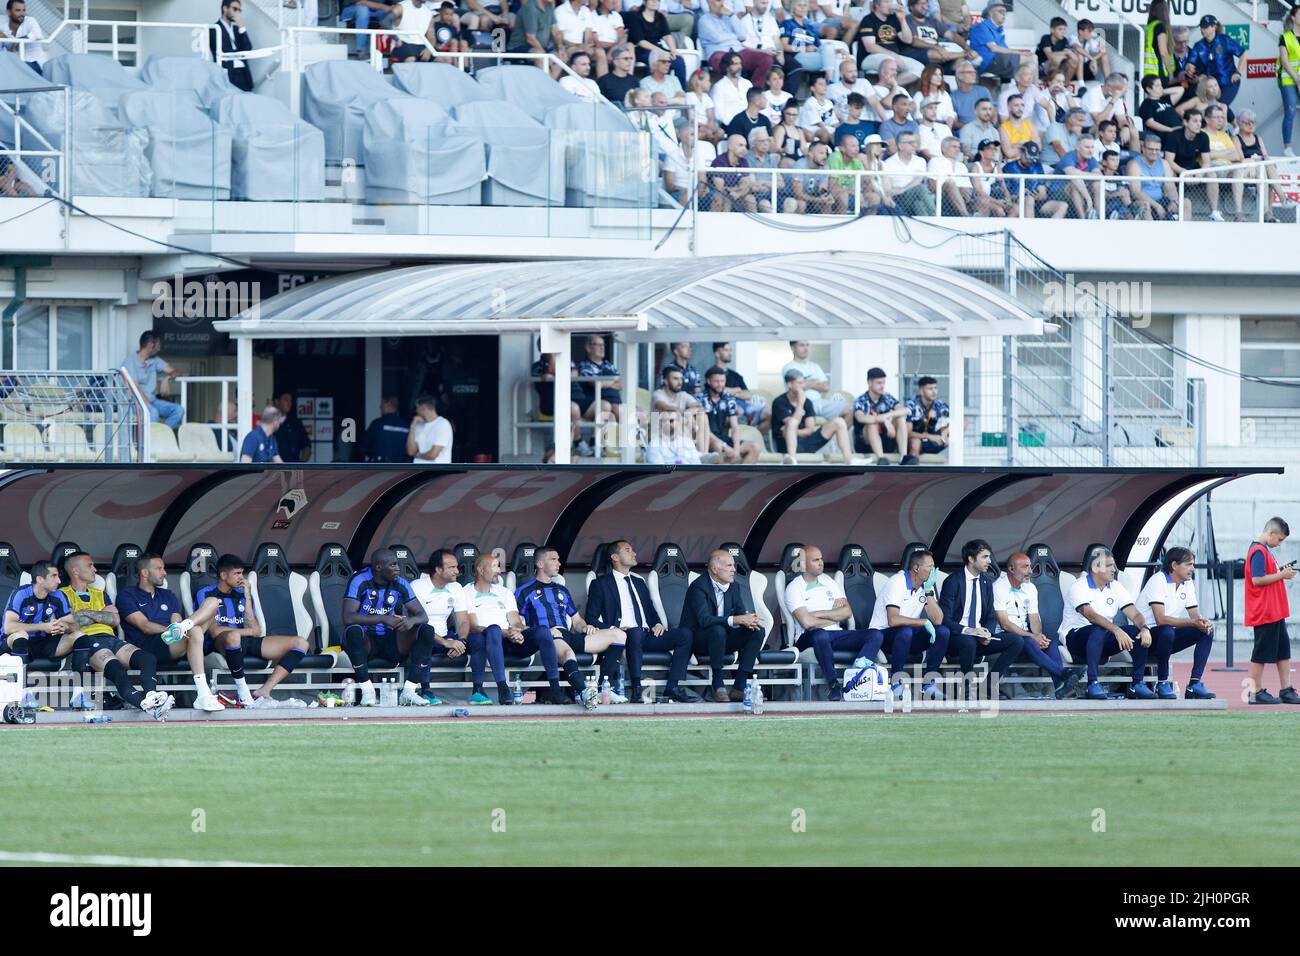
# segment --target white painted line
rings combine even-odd
[[[0,862],[96,866],[110,866],[188,868],[283,867],[289,864],[262,863],[222,860],[203,860],[129,857],[110,855],[74,855],[38,852],[23,853],[0,851]]]

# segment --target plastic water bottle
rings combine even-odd
[[[600,693],[600,703],[603,705],[610,705],[612,697],[611,685],[607,676],[601,680]]]
[[[466,708],[457,708],[452,711],[451,716],[455,718],[466,718],[470,716],[470,711]]]
[[[618,696],[622,697],[626,696],[624,691],[625,687],[623,674],[620,670],[620,674],[616,688],[616,692]]]
[[[887,714],[892,714],[894,711],[895,700],[891,684],[887,683],[885,684],[884,711]]]
[[[640,703],[654,704],[656,701],[656,685],[654,680],[652,678],[644,680],[642,687],[642,698]]]
[[[522,684],[521,673],[515,672],[512,688],[512,694],[514,705],[522,705],[524,694]]]
[[[754,688],[752,700],[753,713],[756,716],[764,714],[764,695],[762,690],[761,683],[754,679],[753,682]]]
[[[753,698],[754,692],[754,681],[752,677],[746,681],[744,689],[742,709],[746,716],[752,716],[754,712],[754,702]]]
[[[394,678],[386,678],[381,689],[380,702],[382,707],[394,707],[398,706],[398,697],[396,684]]]
[[[909,681],[903,681],[902,712],[905,714],[912,712],[913,701],[911,687]]]
[[[355,680],[350,677],[342,681],[341,690],[341,702],[342,706],[355,706],[357,702],[357,686]]]
[[[112,716],[100,713],[89,713],[83,716],[83,724],[106,724],[112,722]]]
[[[586,676],[585,683],[585,688],[593,691],[597,691],[597,680],[596,675],[592,674]]]

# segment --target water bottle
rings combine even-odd
[[[885,683],[884,712],[891,715],[894,711],[895,700],[891,684]]]
[[[597,692],[597,680],[595,674],[591,675],[588,675],[585,680],[585,688],[593,692]]]
[[[100,713],[89,713],[83,716],[83,724],[106,724],[112,722],[112,716]]]
[[[341,690],[341,706],[355,706],[357,702],[357,697],[358,689],[355,680],[350,677],[342,681]]]
[[[381,707],[395,707],[398,705],[396,684],[393,678],[389,678],[384,681],[380,697]]]
[[[466,708],[457,708],[452,711],[451,716],[455,718],[466,718],[470,716],[470,711]]]
[[[642,691],[642,698],[640,703],[654,704],[656,701],[656,685],[654,679],[647,679],[643,682]]]
[[[601,680],[600,693],[600,703],[603,705],[610,705],[612,696],[611,686],[608,677],[606,676]]]
[[[754,703],[753,699],[754,687],[754,682],[752,677],[746,681],[744,689],[742,709],[746,716],[752,716],[754,711]]]
[[[902,712],[906,714],[912,711],[913,700],[910,682],[905,680],[903,683]]]
[[[522,684],[521,673],[515,672],[512,688],[512,694],[514,705],[522,705],[524,694]]]
[[[753,697],[753,714],[757,716],[763,714],[764,710],[764,696],[760,682],[755,679],[753,682],[754,686]]]
[[[620,674],[616,688],[617,696],[622,697],[626,696],[624,691],[625,687],[623,674],[620,670]]]

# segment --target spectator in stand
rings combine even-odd
[[[933,216],[935,212],[934,185],[926,176],[926,162],[917,152],[918,138],[915,132],[903,132],[898,135],[896,142],[896,152],[884,162],[883,168],[889,175],[883,178],[883,188],[901,214],[914,216]]]
[[[158,357],[162,346],[161,336],[151,330],[141,334],[137,351],[127,355],[122,364],[137,385],[148,407],[151,422],[161,421],[174,431],[178,429],[184,418],[184,407],[158,397],[158,390],[167,380],[180,374],[164,360]]]
[[[902,465],[916,464],[918,460],[908,454],[909,436],[908,410],[894,396],[885,391],[887,376],[883,369],[874,366],[867,373],[867,390],[856,399],[853,408],[855,426],[854,445],[856,451],[874,455],[876,465],[887,465],[891,463],[885,453],[900,453]]]
[[[1236,40],[1225,33],[1222,25],[1213,14],[1205,14],[1199,21],[1201,38],[1190,50],[1188,61],[1200,76],[1216,78],[1221,88],[1223,102],[1228,105],[1235,99],[1242,79],[1236,60],[1247,53]]]
[[[1173,38],[1173,48],[1171,54],[1175,71],[1168,85],[1181,85],[1185,87],[1193,87],[1199,79],[1196,68],[1190,61],[1191,48],[1189,41],[1189,29],[1185,26],[1176,26],[1170,32]]]
[[[700,399],[710,434],[708,450],[719,454],[721,461],[728,463],[755,463],[762,449],[757,442],[743,441],[739,438],[740,408],[738,401],[726,392],[726,370],[713,366],[707,372],[705,378],[705,391]]]
[[[669,349],[673,360],[664,365],[663,371],[675,370],[681,373],[683,389],[686,393],[699,399],[702,395],[704,390],[704,381],[702,376],[690,363],[692,352],[692,346],[690,342],[670,342]]]
[[[1176,69],[1171,52],[1171,25],[1167,0],[1151,0],[1148,7],[1148,18],[1144,31],[1142,76],[1157,75],[1165,86],[1171,85]]]
[[[918,394],[906,402],[910,434],[908,442],[910,456],[925,454],[941,454],[950,446],[949,419],[950,410],[948,404],[938,399],[938,381],[930,376],[922,376],[918,381]]]
[[[1162,141],[1157,133],[1147,133],[1143,138],[1141,152],[1128,163],[1127,174],[1132,182],[1136,218],[1147,219],[1179,219],[1180,211],[1175,184],[1167,179],[1170,175],[1169,164],[1162,158]]]
[[[268,405],[263,411],[258,424],[244,439],[240,451],[240,463],[282,463],[277,443],[274,436],[282,421],[281,412],[273,405]]]
[[[1244,191],[1246,180],[1257,176],[1261,181],[1258,187],[1260,197],[1257,201],[1264,206],[1263,219],[1267,222],[1275,221],[1269,205],[1270,200],[1263,199],[1266,190],[1273,201],[1282,202],[1281,197],[1268,185],[1263,182],[1269,177],[1269,167],[1265,165],[1269,157],[1262,139],[1257,134],[1257,116],[1253,110],[1243,110],[1238,117],[1238,132],[1234,138],[1243,157],[1243,162],[1252,164],[1233,185],[1235,204],[1239,210],[1242,202],[1238,194]]]
[[[650,73],[640,81],[640,88],[648,90],[653,94],[663,94],[667,103],[677,105],[686,105],[685,91],[676,76],[669,73],[674,60],[671,53],[662,50],[657,50],[650,53]]]
[[[453,429],[448,419],[438,414],[435,396],[428,393],[423,393],[416,398],[416,413],[412,420],[406,443],[406,450],[413,463],[423,465],[452,463]]]
[[[1031,122],[1024,115],[1024,99],[1018,94],[1012,94],[1007,102],[1009,114],[999,126],[1000,144],[1003,156],[1009,160],[1018,158],[1021,144],[1031,142],[1041,146],[1039,140],[1040,134]]]
[[[1144,132],[1152,132],[1160,136],[1164,143],[1172,144],[1174,136],[1182,132],[1183,120],[1182,115],[1175,105],[1183,96],[1183,90],[1180,86],[1166,93],[1158,76],[1153,74],[1142,78],[1142,84],[1145,98],[1139,108],[1139,117],[1142,121]]]
[[[913,105],[911,97],[904,92],[894,96],[890,103],[891,115],[880,126],[880,135],[890,155],[896,154],[898,147],[897,141],[900,134],[911,133],[920,139],[919,124],[910,116]]]
[[[503,41],[506,36],[514,18],[510,13],[508,1],[504,6],[498,3],[483,3],[478,0],[465,0],[464,6],[465,10],[461,18],[462,25],[471,31],[478,31],[494,34],[499,33]]]
[[[1002,168],[999,158],[999,142],[994,139],[985,139],[978,144],[976,158],[969,167],[974,185],[974,196],[977,214],[986,217],[1000,218],[1018,215],[1018,203],[1015,196],[1009,189],[1005,181],[997,178]]]
[[[828,175],[809,174],[793,176],[791,182],[794,198],[803,205],[804,211],[810,214],[829,214],[835,212],[835,201]],[[794,164],[793,168],[813,171],[826,170],[830,152],[829,145],[817,140],[810,145],[806,155]]]
[[[273,403],[283,415],[277,439],[281,457],[284,461],[292,463],[309,461],[311,456],[311,442],[303,424],[298,417],[293,393],[289,391],[281,391]]]
[[[208,424],[219,426],[213,429],[219,447],[225,452],[232,453],[238,450],[239,446],[237,431],[224,427],[238,422],[237,405],[235,401],[230,400],[224,403],[224,408],[219,408],[213,415]],[[406,425],[402,423],[402,441],[405,441]]]
[[[1041,37],[1036,52],[1040,75],[1047,77],[1059,70],[1069,75],[1078,74],[1082,69],[1082,58],[1074,52],[1067,36],[1068,25],[1066,20],[1058,16],[1051,19],[1049,25],[1049,32]]]
[[[947,29],[938,19],[928,15],[930,7],[929,0],[908,0],[905,21],[913,37],[912,43],[903,50],[909,58],[924,65],[940,66],[943,70],[951,70],[957,62],[970,59],[960,43],[960,35]],[[951,47],[955,44],[957,49]]]
[[[1129,113],[1126,101],[1128,80],[1122,73],[1112,73],[1107,76],[1103,84],[1094,87],[1085,94],[1081,104],[1091,117],[1093,126],[1109,119],[1114,119],[1119,125],[1120,144],[1124,148],[1131,148],[1131,144],[1137,141],[1137,127]],[[1154,0],[1157,4],[1162,0]]]
[[[743,43],[746,47],[773,56],[774,65],[768,75],[767,85],[770,90],[772,71],[779,71],[783,86],[786,74],[783,67],[787,64],[787,59],[783,51],[781,42],[782,32],[781,24],[770,9],[770,0],[753,0],[748,4],[740,5],[737,14],[745,35]],[[791,73],[798,74],[798,65],[790,62]]]
[[[867,100],[862,94],[855,92],[848,95],[844,122],[837,127],[836,134],[841,138],[846,135],[850,135],[857,139],[860,147],[864,146],[867,139],[878,132],[879,123],[872,120],[864,119],[864,115],[867,105]],[[852,63],[850,59],[844,63]]]
[[[585,358],[576,365],[576,375],[583,377],[606,377],[614,380],[602,383],[600,408],[602,421],[617,421],[621,419],[623,402],[621,392],[622,382],[618,368],[606,358],[606,344],[604,336],[595,334],[587,337],[584,346]],[[579,402],[582,418],[595,421],[595,382],[580,382],[575,390],[575,400]]]
[[[556,53],[556,11],[552,0],[523,0],[515,18],[509,41],[508,53]],[[616,100],[606,92],[606,97],[621,104],[624,98],[620,95]],[[537,60],[538,66],[544,66],[544,61]],[[404,2],[417,2],[417,0],[404,0]]]
[[[555,353],[547,353],[541,355],[533,364],[531,368],[532,377],[540,380],[533,383],[538,399],[538,421],[554,422],[555,393]],[[589,443],[579,442],[580,434],[579,423],[582,417],[579,405],[573,398],[581,395],[580,383],[571,382],[570,391],[570,407],[571,441],[578,445],[580,455],[591,455],[591,447]],[[410,456],[404,454],[406,435],[409,430],[405,423],[401,423],[402,456],[396,460],[407,461]],[[395,416],[397,408],[397,399],[392,399]]]
[[[709,175],[709,212],[756,212],[758,183],[753,176],[733,172]],[[712,169],[746,169],[750,166],[747,159],[748,147],[747,138],[739,134],[727,136],[727,150],[712,163]]]
[[[1063,122],[1053,123],[1048,129],[1044,137],[1043,152],[1048,164],[1054,166],[1061,161],[1065,155],[1073,150],[1082,136],[1087,115],[1081,107],[1068,112]]]
[[[0,38],[31,41],[19,47],[17,43],[7,44],[0,44],[0,49],[10,50],[20,57],[25,64],[38,74],[43,74],[43,66],[48,58],[45,44],[43,31],[35,18],[28,16],[24,0],[6,0],[6,17],[0,17]]]
[[[685,62],[676,49],[676,41],[672,34],[668,19],[660,8],[660,0],[644,0],[643,4],[628,13],[625,21],[627,42],[634,48],[637,61],[649,65],[651,53],[664,52],[670,54],[670,65],[678,80],[684,86],[688,85]]]
[[[981,72],[993,74],[1003,80],[1012,80],[1022,62],[1028,61],[1032,66],[1034,51],[1027,48],[1012,48],[1007,45],[1004,25],[1007,17],[1007,5],[1001,0],[994,0],[986,6],[982,20],[971,29],[969,41],[971,47],[979,56],[978,66]]]
[[[978,84],[978,75],[974,66],[968,62],[962,62],[956,67],[955,76],[957,87],[950,95],[954,118],[951,124],[955,131],[961,131],[967,125],[975,121],[978,103],[982,101],[991,101],[991,96],[987,88]],[[925,89],[924,81],[921,89]]]
[[[728,52],[720,55],[718,66],[722,74],[711,90],[715,109],[715,120],[723,129],[735,115],[746,108],[748,92],[754,85],[742,75],[743,61],[739,54]]]
[[[1284,17],[1282,34],[1280,38],[1276,72],[1283,109],[1282,129],[1283,157],[1295,156],[1292,146],[1295,117],[1300,100],[1300,26],[1300,3],[1296,3]]]
[[[1231,125],[1235,123],[1235,113],[1221,101],[1221,89],[1218,81],[1213,77],[1203,77],[1197,82],[1193,96],[1189,97],[1190,103],[1200,109],[1205,115],[1211,106],[1220,105],[1224,107],[1227,123]]]
[[[1300,704],[1300,695],[1291,684],[1290,645],[1286,624],[1289,613],[1289,602],[1286,586],[1297,574],[1293,561],[1280,566],[1272,552],[1289,537],[1289,524],[1279,516],[1269,519],[1262,534],[1249,545],[1246,560],[1245,597],[1245,625],[1254,628],[1254,642],[1250,664],[1249,703],[1255,705]],[[1275,664],[1282,689],[1278,697],[1273,697],[1263,686],[1265,665]]]
[[[913,96],[915,110],[918,115],[924,102],[928,99],[938,100],[938,107],[935,117],[937,122],[952,127],[956,116],[952,99],[948,91],[941,68],[937,65],[931,65],[926,68],[919,82],[917,90]]]
[[[669,29],[675,33],[682,33],[689,36],[695,36],[697,16],[704,11],[703,5],[694,0],[663,0],[661,8],[668,21]],[[624,0],[626,10],[628,0]]]
[[[1222,103],[1215,103],[1205,110],[1206,133],[1211,148],[1207,156],[1207,164],[1210,168],[1238,164],[1244,160],[1235,140],[1226,128],[1227,109]],[[1229,178],[1233,180],[1233,189],[1236,202],[1234,218],[1242,219],[1241,203],[1243,190],[1239,181],[1245,169],[1238,168],[1224,173],[1212,173],[1206,179],[1205,186],[1210,207],[1210,219],[1221,222],[1224,218],[1219,208],[1219,193],[1218,178]]]
[[[843,117],[848,117],[848,99],[851,93],[858,93],[864,98],[864,102],[874,98],[874,91],[871,83],[860,76],[858,66],[852,57],[840,61],[838,69],[839,79],[827,89],[827,95]]]
[[[627,44],[627,34],[622,15],[618,12],[619,0],[595,0],[592,20],[594,35],[593,46],[602,52],[603,65],[596,75],[603,75],[608,69],[608,57],[613,48]],[[684,87],[685,75],[684,66],[679,68],[679,80]]]
[[[693,71],[688,81],[687,104],[692,106],[697,127],[697,135],[700,142],[712,145],[716,155],[716,144],[724,139],[725,135],[717,122],[715,104],[709,92],[712,86],[711,77],[707,69]]]
[[[890,105],[896,96],[906,92],[897,80],[899,68],[896,61],[890,59],[883,61],[877,78],[878,82],[873,85],[874,98],[868,97],[869,103],[882,121],[888,118],[891,114]]]
[[[454,3],[449,0],[443,0],[430,29],[430,42],[438,52],[451,54],[470,51],[473,40],[472,33],[468,27],[462,26]],[[433,61],[459,66],[464,62],[452,56],[436,57]]]
[[[1165,158],[1172,170],[1171,175],[1178,176],[1188,170],[1201,168],[1208,165],[1208,156],[1210,149],[1209,138],[1202,128],[1204,116],[1200,110],[1193,108],[1184,113],[1184,125],[1181,133],[1170,135],[1170,140],[1165,146]]]
[[[781,123],[781,115],[785,106],[793,100],[792,94],[784,90],[785,73],[782,68],[774,66],[768,73],[768,87],[764,92],[764,102],[763,115],[767,117],[773,129]]]
[[[1096,190],[1096,174],[1100,167],[1094,156],[1096,142],[1092,136],[1085,134],[1079,139],[1075,148],[1066,154],[1054,167],[1054,173],[1071,177],[1064,181],[1056,181],[1057,185],[1064,184],[1064,195],[1070,205],[1077,219],[1095,219],[1100,217],[1095,204]]]
[[[1100,172],[1103,177],[1103,185],[1107,218],[1112,220],[1121,219],[1134,219],[1132,191],[1122,176],[1120,170],[1121,152],[1117,144],[1112,143],[1102,148]]]
[[[798,123],[808,133],[810,138],[829,145],[835,138],[834,132],[842,119],[831,100],[826,96],[827,84],[825,76],[817,73],[811,80],[809,95],[800,108]]]
[[[940,153],[928,161],[927,171],[936,184],[936,192],[942,187],[942,215],[967,217],[971,215],[974,207],[973,185],[961,156],[960,140],[950,135],[940,143]]]
[[[571,56],[568,64],[570,68],[577,76],[564,73],[559,80],[560,86],[569,92],[585,99],[595,99],[601,92],[597,81],[590,78],[592,69],[591,56],[583,51],[578,51]]]
[[[1120,153],[1122,161],[1126,162],[1131,155],[1121,148],[1118,141],[1118,124],[1113,120],[1107,120],[1097,126],[1097,144],[1099,152],[1105,152],[1108,147],[1112,146]]]
[[[773,130],[773,147],[783,161],[788,159],[797,166],[808,155],[810,144],[809,136],[798,123],[800,108],[796,102],[792,101],[782,109],[781,123]]]
[[[598,87],[603,96],[611,102],[621,106],[625,103],[627,94],[638,87],[638,81],[634,75],[635,57],[631,49],[626,46],[613,48],[610,55],[611,70],[597,80]]]
[[[851,43],[856,38],[855,57],[863,71],[868,74],[878,72],[886,59],[895,61],[900,79],[903,84],[910,84],[919,79],[925,65],[904,55],[904,48],[912,45],[914,38],[904,19],[894,12],[894,0],[872,0],[870,11],[845,38],[845,43]]]
[[[740,135],[748,139],[751,131],[755,129],[762,129],[770,134],[771,127],[767,118],[762,111],[766,100],[764,91],[752,86],[746,93],[746,109],[735,115],[727,125],[725,131],[728,136]]]
[[[362,461],[369,462],[401,463],[409,461],[410,456],[406,454],[406,444],[409,427],[399,414],[400,405],[396,396],[387,396],[381,402],[381,416],[373,420],[366,429],[361,445]]]
[[[769,212],[775,210],[788,214],[797,214],[803,211],[801,204],[795,199],[788,176],[756,175],[757,203],[760,212]],[[782,169],[782,159],[772,148],[772,139],[769,133],[761,127],[757,127],[749,133],[749,152],[748,159],[752,169]]]
[[[830,180],[832,194],[837,214],[843,214],[851,210],[857,214],[862,215],[859,202],[860,188],[857,176],[831,176]],[[850,133],[840,135],[839,148],[830,155],[827,162],[827,169],[865,172],[865,167],[860,155],[861,148],[856,137]]]
[[[397,62],[430,61],[433,57],[425,43],[433,40],[433,23],[436,13],[433,3],[428,0],[402,0],[389,8],[394,17],[393,28],[400,31],[396,38],[397,44],[389,54],[390,61]]]
[[[770,423],[770,414],[765,397],[749,390],[745,379],[731,367],[732,357],[732,344],[725,342],[713,342],[714,367],[721,369],[725,375],[725,392],[737,401],[741,422],[758,427],[762,431],[767,431]]]
[[[943,141],[952,137],[952,130],[946,125],[939,122],[935,118],[941,102],[934,97],[922,101],[921,116],[917,123],[919,142],[918,153],[929,161],[941,155]]]
[[[940,18],[946,28],[961,37],[964,43],[969,36],[971,29],[972,16],[969,8],[965,0],[938,0]]]
[[[607,55],[605,49],[596,46],[594,11],[586,5],[586,0],[559,0],[554,11],[555,22],[554,27],[556,54],[566,63],[575,52],[582,51],[591,56],[596,66],[598,76],[607,70]]]
[[[766,87],[766,74],[773,64],[773,58],[770,54],[746,48],[744,44],[745,33],[739,19],[729,12],[726,0],[708,0],[708,12],[701,15],[697,22],[697,34],[705,58],[713,70],[719,71],[723,55],[728,52],[734,52],[741,57],[743,71],[749,73],[753,84],[761,88]]]
[[[782,23],[782,47],[787,59],[791,58],[810,75],[821,74],[823,78],[834,73],[838,58],[834,48],[829,44],[823,44],[818,28],[808,17],[808,0],[794,0],[791,10],[791,16]]]
[[[783,372],[786,391],[774,399],[772,411],[772,442],[774,450],[783,454],[783,464],[796,464],[795,453],[806,454],[818,453],[832,439],[836,441],[845,465],[852,462],[850,443],[845,420],[837,415],[829,418],[819,426],[816,422],[817,415],[812,399],[806,396],[804,375],[796,368],[788,366]]]
[[[18,166],[8,156],[0,157],[0,196],[11,197],[34,197],[41,194],[20,176]]]
[[[1010,117],[1010,99],[1014,96],[1018,96],[1023,100],[1022,116],[1033,124],[1035,131],[1041,135],[1051,123],[1054,116],[1054,108],[1048,93],[1038,82],[1037,72],[1033,64],[1026,61],[1016,72],[1014,82],[1008,85],[999,98],[999,116],[1003,121]]]
[[[971,162],[975,161],[981,148],[981,144],[988,141],[999,142],[1001,134],[996,124],[996,111],[992,100],[987,97],[977,102],[973,120],[962,126],[959,137],[964,157]]]
[[[696,440],[690,434],[690,425],[685,425],[677,412],[659,412],[653,420],[650,437],[645,446],[644,455],[646,464],[665,465],[700,465],[702,461]]]
[[[820,364],[810,359],[811,345],[808,340],[791,340],[789,344],[793,357],[782,369],[783,378],[789,371],[798,371],[803,379],[803,388],[812,403],[814,415],[827,418],[841,416],[849,418],[851,409],[846,409],[844,399],[829,395],[831,388],[828,375]]]
[[[220,54],[232,54],[251,51],[253,47],[242,18],[242,5],[240,0],[223,0],[216,31],[208,31],[208,48],[215,60],[219,50]],[[245,60],[241,58],[226,58],[217,60],[225,70],[230,83],[237,88],[250,93],[253,88],[252,73]],[[11,31],[15,30],[11,6],[8,22]],[[433,13],[427,10],[426,29]],[[31,23],[39,29],[32,18]]]
[[[1076,34],[1069,36],[1069,44],[1079,60],[1079,69],[1075,76],[1076,83],[1092,82],[1111,73],[1106,43],[1104,37],[1096,31],[1094,23],[1087,19],[1080,19],[1076,25]]]
[[[1063,122],[1070,111],[1079,107],[1079,102],[1072,94],[1066,84],[1065,76],[1060,70],[1051,74],[1047,89],[1048,97],[1047,108],[1054,122]]]
[[[1024,188],[1026,193],[1023,205],[1023,218],[1064,218],[1068,208],[1066,202],[1053,197],[1044,179],[1006,179],[1001,184],[1016,205],[1011,215],[1020,216],[1020,190]],[[1031,142],[1022,145],[1020,158],[1002,165],[1002,173],[1011,176],[1022,174],[1027,176],[1042,175],[1046,172],[1040,160],[1038,146]]]
[[[716,150],[711,144],[699,142],[696,138],[695,127],[688,123],[683,123],[678,129],[679,140],[674,148],[666,150],[664,157],[664,189],[684,206],[689,203],[692,189],[699,186],[692,186],[691,163],[690,157],[694,152],[696,165],[699,170],[707,169],[717,157]],[[703,173],[699,173],[698,177],[703,178]]]

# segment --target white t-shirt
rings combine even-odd
[[[994,612],[1006,612],[1009,621],[1024,630],[1030,630],[1029,617],[1034,614],[1039,614],[1039,608],[1036,584],[1025,580],[1018,589],[1013,589],[1008,577],[1004,574],[995,581],[993,587]]]
[[[479,627],[484,628],[495,625],[505,629],[509,626],[509,613],[519,611],[513,594],[500,584],[493,584],[489,592],[480,592],[476,585],[462,587],[457,597],[456,611],[473,614]]]
[[[1086,92],[1081,101],[1081,107],[1089,113],[1085,123],[1086,128],[1092,126],[1093,122],[1092,114],[1102,112],[1106,107],[1108,102],[1102,84],[1097,84]],[[1122,95],[1110,117],[1122,124],[1128,115],[1127,105]]]
[[[819,125],[823,125],[830,129],[834,129],[840,121],[837,115],[834,103],[829,99],[819,100],[814,96],[810,95],[804,101],[800,108],[797,125],[806,130],[815,130]]]
[[[583,79],[565,74],[559,81],[562,88],[575,95],[583,98],[596,99],[599,95],[599,88],[597,82],[590,78]]]
[[[645,460],[647,464],[663,465],[668,464],[685,464],[696,465],[702,463],[698,448],[693,440],[680,432],[672,436],[660,436],[658,441],[647,442],[645,449]]]
[[[929,152],[932,158],[941,155],[941,145],[943,140],[953,135],[951,129],[943,123],[937,122],[930,126],[918,123],[919,136],[917,149]]]
[[[897,607],[901,616],[914,619],[922,619],[927,599],[924,590],[924,582],[917,582],[916,588],[911,586],[907,572],[903,570],[896,573],[889,578],[876,602],[869,628],[885,631],[889,626],[887,607],[892,606]]]
[[[711,89],[716,123],[720,126],[726,126],[736,114],[745,111],[747,104],[747,92],[753,86],[750,81],[740,77],[736,83],[724,76],[714,83]]]
[[[760,112],[767,117],[772,126],[773,130],[781,123],[781,115],[786,105],[793,96],[789,92],[783,91],[776,93],[769,90],[764,92],[766,106]]]
[[[802,374],[806,382],[824,382],[829,383],[829,377],[819,364],[810,360],[800,361],[792,360],[783,367],[781,372],[783,381],[787,371],[796,370]]]
[[[1137,607],[1148,626],[1155,626],[1155,618],[1151,607],[1152,603],[1163,604],[1163,612],[1167,617],[1186,618],[1188,608],[1199,607],[1193,580],[1189,579],[1178,586],[1174,585],[1164,571],[1157,571],[1147,582],[1141,591],[1137,601]]]
[[[917,177],[924,177],[927,171],[926,160],[918,154],[914,154],[910,161],[905,162],[899,154],[895,154],[884,161],[881,169],[886,173],[893,174],[886,177],[886,184],[890,190],[896,191],[904,188],[910,183]]]
[[[554,14],[556,27],[560,30],[566,42],[570,43],[579,44],[583,42],[586,30],[595,30],[594,15],[590,7],[582,6],[575,12],[570,2],[561,2],[556,5]]]
[[[742,44],[749,49],[766,50],[780,50],[781,28],[770,11],[760,16],[751,15],[741,18],[740,22],[744,33]]]
[[[914,117],[920,116],[921,103],[928,99],[936,99],[940,100],[936,113],[936,122],[950,125],[956,116],[950,95],[946,90],[938,94],[933,93],[923,96],[919,91],[913,95],[915,106]]]
[[[417,8],[412,0],[401,0],[399,5],[401,10],[401,18],[398,26],[399,34],[399,39],[402,43],[423,44],[428,31],[435,14],[434,5],[428,0]]]
[[[1028,119],[1039,133],[1045,132],[1054,117],[1054,110],[1050,109],[1051,98],[1047,91],[1037,84],[1032,84],[1023,94],[1013,82],[1007,86],[999,97],[998,112],[1000,119],[1007,119],[1009,115],[1008,101],[1012,95],[1021,95],[1024,103],[1022,118]]]
[[[798,608],[804,608],[815,616],[818,612],[830,610],[836,599],[843,598],[844,594],[836,580],[823,572],[814,583],[807,583],[803,575],[798,575],[786,585],[784,598],[786,607],[793,617],[796,639],[803,633],[804,629],[793,615]],[[827,625],[824,629],[829,631],[842,629],[839,623]]]
[[[1092,625],[1077,609],[1082,606],[1089,605],[1106,620],[1110,620],[1125,607],[1134,604],[1134,600],[1125,587],[1117,580],[1100,589],[1094,586],[1088,573],[1079,577],[1070,588],[1062,621],[1058,634],[1063,640],[1070,631]]]
[[[422,575],[411,581],[412,591],[427,613],[430,625],[434,628],[436,634],[441,637],[446,637],[448,633],[448,618],[457,609],[460,593],[464,588],[457,582],[452,582],[445,588],[435,588],[432,582],[427,576]]]
[[[708,122],[708,111],[714,111],[716,121],[716,109],[714,101],[708,93],[701,94],[690,90],[686,94],[686,102],[693,107],[693,114],[697,124]]]
[[[7,13],[0,12],[0,37],[9,37],[13,39],[44,40],[44,35],[39,23],[29,12],[15,32],[11,33]],[[32,42],[21,46],[21,59],[25,62],[44,65],[48,58],[45,43]],[[19,55],[20,47],[15,45],[2,47]]]
[[[618,41],[618,30],[624,26],[623,20],[620,14],[612,11],[607,14],[598,14],[593,11],[591,15],[591,27],[595,32],[597,42],[613,43]]]
[[[950,160],[940,154],[931,158],[927,165],[927,171],[933,178],[943,174],[945,181],[954,181],[958,188],[965,189],[972,188],[972,184],[965,165],[960,159]]]
[[[851,86],[845,86],[841,79],[830,85],[827,91],[827,96],[840,111],[847,117],[848,111],[847,97],[853,92],[857,92],[867,99],[874,95],[874,86],[860,76]]]
[[[443,415],[430,422],[422,422],[413,428],[419,453],[425,454],[435,447],[441,447],[441,451],[435,459],[414,458],[412,463],[419,464],[452,463],[453,432],[449,420]]]

